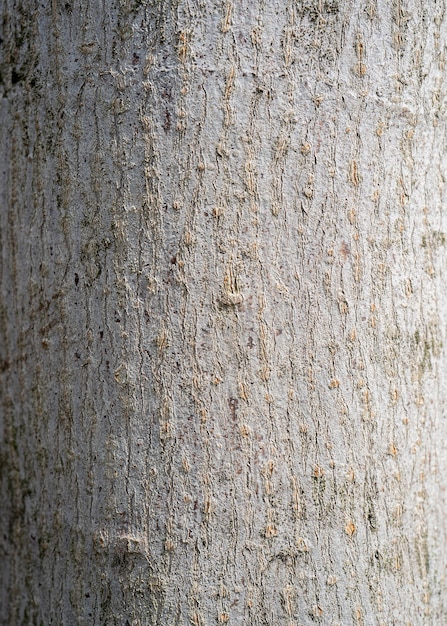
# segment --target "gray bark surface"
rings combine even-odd
[[[0,623],[7,625],[207,626],[215,624],[258,626],[440,625],[447,623],[446,546],[447,279],[445,2],[416,0],[285,0],[44,2],[2,0],[0,210],[0,372],[1,398]]]

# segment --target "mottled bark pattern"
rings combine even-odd
[[[447,622],[446,547],[447,263],[445,2],[441,0],[310,0],[94,1],[41,2],[2,0],[0,223],[1,250],[0,357],[1,399],[0,623],[7,625],[208,626],[215,624],[258,626],[440,625]]]

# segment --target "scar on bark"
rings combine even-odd
[[[232,419],[236,422],[237,416],[238,400],[235,398],[229,398],[228,403],[230,407],[230,411]]]

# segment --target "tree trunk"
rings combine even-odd
[[[113,2],[2,0],[1,79],[1,305],[0,324],[2,467],[0,622],[6,625],[207,626],[218,624],[261,626],[447,624],[446,545],[446,401],[447,261],[445,52],[447,25],[445,1],[259,0],[200,2],[122,0]]]

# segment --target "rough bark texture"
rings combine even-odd
[[[447,624],[446,545],[446,374],[447,282],[445,2],[440,0],[272,0],[42,2],[2,0],[1,113],[1,308],[0,317],[2,472],[0,618],[4,625],[208,626],[217,623],[256,626]]]

